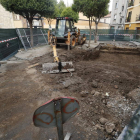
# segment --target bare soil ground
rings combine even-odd
[[[130,91],[132,96],[132,91],[140,88],[140,54],[131,55],[118,53],[107,53],[97,50],[89,50],[87,51],[75,48],[69,52],[66,50],[61,48],[58,52],[61,61],[72,61],[74,65],[75,71],[71,78],[70,73],[48,74],[42,74],[42,68],[41,64],[49,62],[53,62],[53,56],[51,52],[29,61],[24,61],[20,64],[8,64],[6,73],[0,73],[0,110],[1,114],[0,119],[0,139],[5,140],[20,140],[18,139],[27,140],[37,140],[50,139],[55,140],[57,139],[56,128],[44,129],[34,127],[32,120],[32,115],[37,108],[47,101],[54,98],[64,96],[75,97],[80,103],[80,111],[77,115],[64,125],[65,135],[67,131],[72,132],[72,136],[71,140],[116,140],[124,127],[129,121],[138,105],[138,102],[131,96],[129,96]],[[26,69],[29,65],[40,63],[40,65],[34,68]]]

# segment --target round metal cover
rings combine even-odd
[[[76,99],[68,97],[62,97],[58,99],[51,100],[40,107],[36,110],[33,116],[33,121],[35,126],[40,127],[48,128],[51,127],[55,127],[56,125],[56,121],[55,114],[58,112],[55,112],[55,106],[54,101],[59,100],[60,100],[61,105],[62,121],[63,124],[72,117],[76,115],[79,111],[80,105],[79,107],[79,103]]]

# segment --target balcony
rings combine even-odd
[[[137,15],[136,17],[136,21],[140,21],[140,15]]]
[[[134,2],[131,1],[128,5],[128,7],[134,6]]]
[[[128,17],[126,20],[126,22],[130,22],[131,20],[132,19]]]

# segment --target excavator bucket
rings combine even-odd
[[[58,56],[57,55],[56,46],[54,42],[53,44],[50,45],[53,47],[54,61],[54,63],[45,63],[42,65],[43,69],[43,72],[46,73],[60,73],[65,72],[63,73],[69,72],[70,73],[74,71],[73,63],[71,62],[62,62],[60,61]],[[55,43],[55,40],[54,41]]]
[[[46,73],[53,73],[51,74],[58,73],[62,73],[63,72],[64,73],[69,72],[70,73],[74,71],[73,63],[71,62],[61,62],[57,63],[44,63],[43,66],[43,71]]]

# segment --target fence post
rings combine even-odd
[[[40,30],[46,42],[47,43],[48,43],[41,29]]]
[[[16,29],[16,31],[24,47],[25,51],[27,51],[26,47],[23,40],[20,32],[19,29]]]
[[[114,41],[116,41],[116,35],[117,29],[115,29],[114,37]]]
[[[31,48],[32,48],[29,40],[24,29],[23,30],[24,32],[28,42]]]

